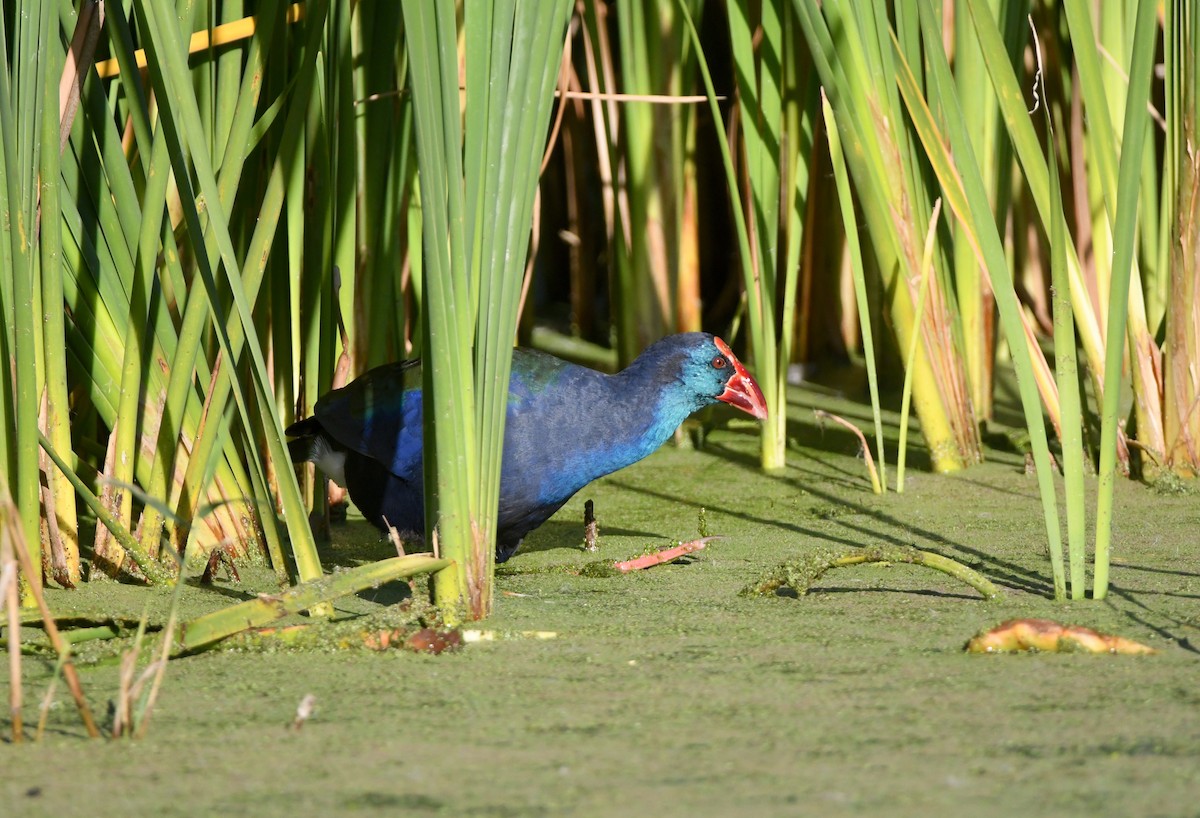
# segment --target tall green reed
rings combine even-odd
[[[900,350],[908,349],[914,335],[920,338],[912,372],[914,402],[935,471],[951,471],[979,461],[981,454],[977,424],[956,335],[954,295],[942,253],[935,254],[929,301],[919,324],[916,320],[923,233],[918,226],[928,224],[933,201],[926,181],[928,169],[908,125],[896,83],[901,58],[920,67],[918,26],[911,7],[897,5],[897,48],[893,52],[889,12],[884,2],[838,5],[796,0],[794,7],[823,88],[829,100],[845,149],[847,163],[858,192],[858,199]]]
[[[453,6],[408,0],[403,5],[411,70],[425,246],[422,302],[425,352],[423,372],[426,468],[426,516],[428,536],[455,565],[435,577],[435,595],[443,609],[453,613],[460,605],[471,618],[485,617],[492,608],[497,505],[509,376],[532,207],[570,4],[558,1],[548,10],[531,1],[470,4],[464,11],[465,107],[459,103],[458,34]]]
[[[39,255],[36,240],[39,192],[37,173],[41,166],[41,153],[48,140],[51,151],[57,148],[57,140],[44,128],[42,111],[49,98],[48,61],[37,58],[43,44],[55,37],[53,7],[49,2],[34,5],[26,14],[13,15],[12,50],[5,21],[0,19],[0,52],[6,59],[0,70],[0,175],[4,180],[0,194],[0,214],[6,227],[0,240],[0,261],[6,272],[0,297],[3,301],[4,337],[0,351],[13,368],[11,377],[4,377],[2,414],[4,443],[0,449],[19,514],[21,528],[35,566],[41,562],[40,534],[39,459],[36,440],[39,399],[39,335],[36,324],[39,272]],[[25,582],[38,586],[41,576],[24,576]],[[24,604],[33,604],[28,587],[23,595]]]

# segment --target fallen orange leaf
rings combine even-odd
[[[1081,652],[1138,655],[1155,654],[1156,650],[1138,642],[1114,635],[1104,634],[1083,626],[1068,626],[1051,620],[1041,619],[1012,619],[992,629],[977,635],[968,642],[966,650],[972,653],[992,653],[1030,651],[1053,652]]]

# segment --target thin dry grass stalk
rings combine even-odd
[[[144,738],[170,656],[177,624],[177,604],[173,604],[167,626],[163,632],[158,658],[148,664],[135,681],[141,644],[145,629],[145,619],[141,624],[133,647],[122,655],[118,694],[111,735],[115,738],[125,735],[134,738]],[[148,681],[152,684],[148,693],[143,699],[143,691]]]
[[[7,611],[10,684],[10,719],[12,726],[12,743],[20,743],[23,739],[20,636],[21,632],[20,617],[20,603],[17,578],[17,564],[11,552],[11,548],[6,539],[0,547],[0,596],[4,599]]]
[[[853,423],[839,416],[817,408],[814,413],[818,419],[833,421],[854,433],[860,441],[861,448],[875,494],[882,494],[882,486],[869,445],[863,432]]]
[[[101,736],[82,690],[76,670],[68,655],[70,647],[62,637],[45,600],[40,583],[27,583],[41,615],[45,631],[55,651],[59,654],[63,674],[89,736],[94,737]],[[0,487],[0,542],[6,554],[15,553],[21,572],[28,577],[35,575],[35,567],[32,561],[20,527],[18,514],[6,487]],[[10,641],[14,638],[19,642],[19,630],[13,632]]]
[[[124,736],[141,738],[144,734],[153,704],[149,699],[140,715],[137,711],[136,705],[142,695],[145,684],[153,679],[154,683],[151,689],[151,698],[155,697],[166,665],[166,660],[157,660],[149,664],[134,681],[133,677],[137,670],[137,649],[132,649],[123,656],[117,709],[111,733],[115,739]]]
[[[57,689],[57,684],[62,672],[64,657],[60,657],[56,664],[54,672],[43,696],[39,709],[39,717],[34,737],[34,741],[40,741],[43,736],[49,714]]]

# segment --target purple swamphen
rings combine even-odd
[[[525,535],[542,524],[585,484],[646,457],[660,446],[691,413],[720,400],[763,420],[768,413],[759,387],[723,340],[705,332],[672,335],[647,348],[626,370],[611,376],[535,351],[516,349],[513,356],[502,461],[496,560],[502,563],[515,553]],[[424,508],[421,377],[417,360],[377,366],[344,387],[326,394],[316,403],[314,415],[288,427],[290,454],[294,462],[311,461],[346,489],[366,519],[386,530],[388,524],[402,532],[424,532]]]

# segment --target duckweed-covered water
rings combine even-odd
[[[786,472],[768,477],[755,468],[757,444],[750,428],[737,424],[712,431],[703,450],[669,448],[584,490],[499,570],[497,614],[483,626],[498,632],[555,631],[556,639],[499,639],[440,656],[335,649],[215,651],[172,662],[145,740],[87,741],[68,698],[61,692],[41,744],[0,745],[0,814],[16,816],[198,815],[615,816],[1198,815],[1200,799],[1200,496],[1118,483],[1111,596],[1103,602],[1053,603],[1036,485],[1018,453],[992,450],[989,463],[953,477],[910,471],[905,494],[872,495],[854,440],[839,428],[818,429],[809,409],[816,404],[869,425],[863,410],[814,393],[794,393],[793,446]],[[737,592],[786,558],[812,550],[882,543],[912,545],[947,555],[983,572],[1005,591],[994,603],[942,574],[908,564],[831,570],[805,597],[748,598]],[[1118,633],[1161,649],[1154,657],[1060,655],[968,656],[961,649],[970,635],[1011,617],[1045,617]],[[552,568],[634,556],[650,545],[694,537],[701,506],[711,533],[726,535],[690,561],[614,578],[591,578]],[[49,601],[59,615],[111,613],[136,620],[148,598],[155,616],[164,616],[169,595],[111,583],[93,583],[76,592],[52,591]],[[274,588],[269,571],[246,568],[241,582],[186,589],[183,615],[195,615]],[[324,554],[327,564],[347,565],[395,553],[366,526],[351,519]],[[112,647],[83,650],[82,683],[100,716],[117,689]],[[26,721],[33,722],[51,664],[26,658]],[[581,552],[583,501],[594,499],[602,531],[598,555]],[[387,586],[338,604],[343,611],[367,610],[403,597],[399,588]],[[316,711],[300,731],[288,730],[305,695],[315,695]]]

